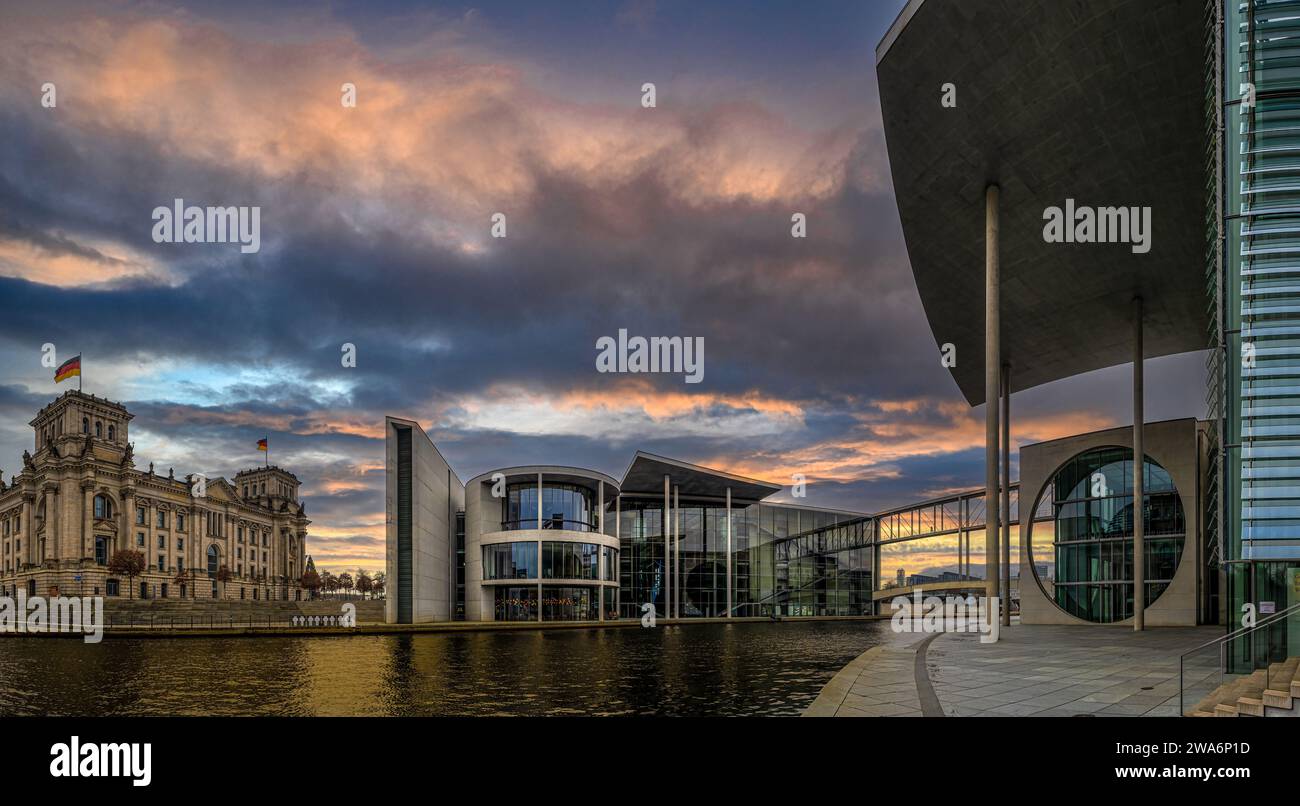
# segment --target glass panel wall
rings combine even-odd
[[[735,616],[786,614],[859,614],[870,607],[871,564],[866,543],[871,532],[870,520],[857,519],[855,528],[812,537],[817,529],[829,529],[852,516],[783,505],[755,504],[731,508],[732,609]],[[683,501],[680,510],[680,591],[679,608],[681,617],[720,617],[726,615],[727,587],[727,510],[724,503]],[[667,571],[662,528],[662,499],[625,496],[622,501],[621,544],[621,604],[623,617],[639,617],[641,603],[653,602],[659,615],[664,615]],[[839,553],[860,548],[856,554]],[[789,561],[793,550],[795,563]]]
[[[513,543],[486,544],[482,547],[483,555],[483,575],[486,580],[509,579],[537,579],[537,542],[518,542]]]
[[[495,621],[537,621],[537,586],[496,586],[494,591],[495,603]]]
[[[544,621],[578,621],[598,619],[598,590],[594,587],[544,586],[542,590],[542,617]]]
[[[597,579],[598,575],[597,558],[601,547],[595,544],[561,542],[557,541],[543,541],[542,546],[542,572],[544,578],[557,579]]]
[[[584,532],[598,530],[597,504],[598,494],[597,490],[573,484],[544,481],[542,489],[542,512],[541,529],[559,529]],[[508,485],[502,501],[502,530],[538,529],[537,504],[538,487],[535,481]]]

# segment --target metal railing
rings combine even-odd
[[[1179,716],[1186,716],[1185,694],[1188,659],[1194,656],[1207,654],[1210,649],[1218,650],[1214,671],[1198,681],[1207,686],[1202,696],[1208,695],[1221,686],[1229,676],[1239,678],[1261,669],[1266,670],[1265,688],[1269,688],[1273,681],[1272,665],[1275,661],[1267,651],[1261,654],[1256,639],[1262,629],[1268,628],[1267,637],[1271,639],[1274,633],[1273,627],[1281,624],[1285,629],[1287,618],[1300,617],[1300,602],[1281,611],[1269,615],[1252,626],[1239,629],[1209,641],[1179,655]],[[1244,663],[1249,667],[1249,671],[1229,672],[1229,648],[1235,641],[1250,638],[1249,654]],[[1300,629],[1300,623],[1295,628]]]

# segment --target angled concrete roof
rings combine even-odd
[[[1030,2],[1026,0],[910,0],[877,49],[877,70],[893,183],[913,272],[936,343],[957,345],[954,379],[972,406],[984,400],[984,190],[993,181],[1001,189],[1002,352],[1011,363],[1013,391],[1132,360],[1132,298],[1139,293],[1145,300],[1145,355],[1151,357],[1206,348],[1209,320],[1204,282],[1206,198],[1202,0],[1090,0],[1086,2]],[[1043,239],[1043,209],[1063,205],[1068,197],[1080,206],[1151,206],[1152,246],[1148,254],[1133,254],[1127,244],[1048,244]],[[948,81],[956,84],[957,108],[942,108],[940,87]]]
[[[758,501],[782,490],[781,486],[720,471],[685,462],[638,451],[624,475],[621,487],[624,493],[641,493],[662,495],[665,474],[669,477],[672,485],[679,488],[681,496],[723,499],[729,487],[734,502]]]

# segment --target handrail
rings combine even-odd
[[[1283,610],[1270,615],[1265,619],[1249,627],[1243,627],[1238,630],[1216,638],[1183,653],[1180,657],[1193,653],[1217,643],[1226,642],[1258,629],[1278,620],[1283,616],[1293,611],[1300,610],[1300,602]]]
[[[1255,632],[1259,629],[1277,622],[1293,612],[1300,612],[1300,602],[1278,612],[1271,614],[1266,618],[1248,627],[1244,627],[1204,643],[1179,655],[1179,716],[1186,716],[1184,698],[1185,689],[1184,680],[1184,667],[1186,657],[1216,644],[1220,645],[1220,667],[1226,666],[1223,648],[1228,642]]]
[[[814,585],[832,577],[830,574],[826,574],[805,584],[797,588],[788,588],[776,591],[756,601],[739,603],[732,606],[728,612],[730,615],[734,615],[737,609],[748,606],[753,606],[762,605],[770,599],[784,595],[788,597],[790,593],[804,590],[811,585]]]

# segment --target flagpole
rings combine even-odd
[[[79,355],[79,365],[78,378],[79,386],[78,391],[82,393],[82,386],[84,374],[84,355]]]

